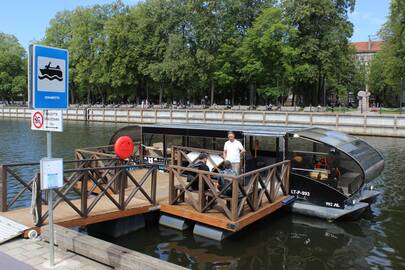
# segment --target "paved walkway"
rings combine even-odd
[[[18,238],[0,245],[0,269],[7,269],[12,270],[16,269],[21,270],[26,270],[35,269],[44,270],[51,269],[60,270],[64,269],[69,270],[105,270],[113,269],[109,267],[94,261],[70,252],[62,251],[61,249],[55,248],[55,266],[51,268],[49,265],[49,244],[42,241]]]
[[[29,265],[14,258],[2,252],[0,252],[0,269],[9,269],[28,270],[35,270],[34,268]]]

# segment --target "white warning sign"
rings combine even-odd
[[[62,132],[63,130],[63,114],[61,110],[33,110],[31,113],[31,130],[51,131]]]

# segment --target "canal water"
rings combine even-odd
[[[278,213],[260,221],[220,243],[194,236],[191,231],[181,232],[161,227],[154,223],[146,228],[124,237],[109,240],[121,245],[161,259],[194,269],[354,269],[405,269],[405,187],[403,181],[405,174],[405,139],[366,137],[363,138],[376,147],[385,155],[386,167],[382,176],[375,181],[375,187],[383,193],[362,219],[356,221],[332,223],[282,212]],[[28,122],[24,120],[0,120],[0,163],[8,163],[34,161],[45,155],[45,133],[31,131]],[[114,131],[122,125],[78,122],[66,122],[64,133],[54,134],[55,156],[71,160],[75,148],[86,146],[105,145]]]

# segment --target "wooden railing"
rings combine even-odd
[[[146,200],[153,205],[156,205],[156,180],[157,167],[153,165],[134,165],[132,162],[122,161],[116,158],[100,158],[98,159],[86,159],[67,161],[64,164],[72,164],[74,168],[64,170],[64,184],[62,188],[54,189],[55,195],[54,209],[64,202],[72,208],[80,217],[85,218],[90,214],[103,197],[107,197],[119,210],[126,210],[128,206],[132,201],[136,194],[141,193]],[[9,211],[17,201],[23,200],[22,195],[26,192],[30,193],[35,192],[36,210],[39,215],[36,225],[42,225],[48,216],[48,211],[43,212],[42,207],[46,202],[46,194],[40,188],[40,175],[38,172],[38,167],[39,163],[28,163],[24,164],[17,164],[1,165],[0,186],[0,194],[1,212]],[[17,172],[17,169],[27,168],[31,170],[36,171],[28,182]],[[146,168],[145,173],[138,179],[129,171],[129,169]],[[14,181],[14,187],[16,194],[8,199],[8,191],[7,187],[10,181]],[[72,201],[80,198],[80,206],[76,206]],[[145,188],[146,182],[150,179],[150,189]],[[130,188],[127,188],[127,181],[133,183]],[[16,190],[16,183],[20,185],[20,189]],[[101,161],[105,165],[97,166]],[[117,186],[116,191],[111,187]]]
[[[230,221],[236,221],[246,213],[258,211],[262,207],[263,203],[272,203],[278,200],[282,196],[288,196],[289,186],[290,160],[286,160],[272,165],[236,176],[225,175],[220,173],[203,171],[184,166],[180,161],[187,157],[185,149],[179,147],[173,149],[173,156],[178,158],[173,158],[174,164],[169,167],[169,204],[173,205],[182,203],[191,204],[195,210],[201,213],[207,212],[215,206],[220,208],[220,210]],[[220,189],[217,183],[220,178],[225,183]],[[198,190],[192,190],[193,183],[198,183]]]
[[[114,145],[107,145],[105,146],[101,146],[75,149],[75,159],[79,160],[83,159],[96,159],[110,157],[115,157],[114,149]],[[149,160],[154,160],[154,156],[149,156],[145,150],[145,146],[139,143],[135,143],[134,148],[134,153],[130,159],[134,162],[141,164],[147,163],[151,164],[155,162],[149,162]],[[166,159],[163,163],[159,162],[154,163],[160,165],[167,164]]]

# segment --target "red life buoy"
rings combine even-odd
[[[131,157],[134,151],[134,144],[132,138],[128,136],[120,136],[116,141],[114,145],[114,151],[117,156],[121,159],[123,160],[128,158]]]

